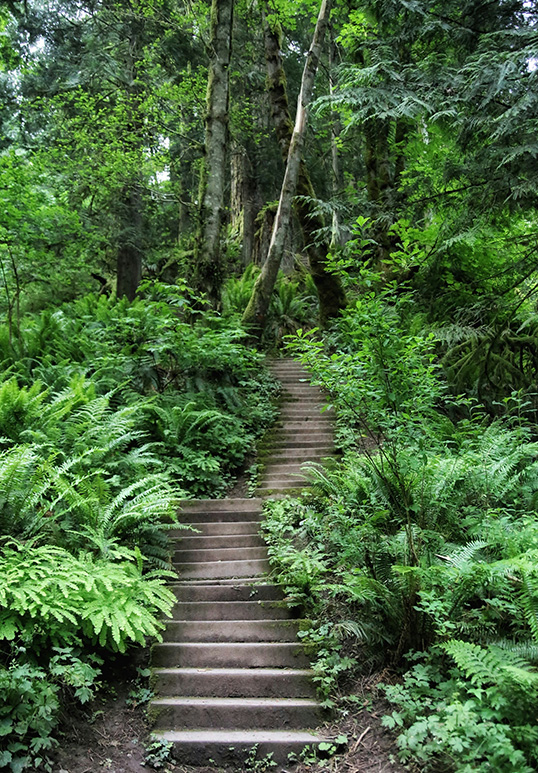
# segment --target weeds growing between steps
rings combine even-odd
[[[176,599],[165,586],[169,573],[166,528],[176,524],[175,511],[180,497],[221,495],[260,432],[274,417],[270,401],[274,382],[263,370],[261,356],[243,345],[243,332],[215,315],[195,310],[186,291],[156,283],[145,285],[145,297],[131,303],[90,296],[60,308],[21,318],[16,334],[0,326],[0,365],[4,374],[0,389],[0,694],[0,768],[17,772],[32,767],[47,771],[60,709],[67,692],[81,702],[89,701],[99,683],[102,663],[109,651],[122,651],[160,632],[160,617],[168,612]]]
[[[400,760],[418,764],[423,771],[531,773],[538,765],[538,442],[525,413],[525,401],[512,394],[501,416],[492,417],[475,400],[452,396],[436,362],[434,337],[411,333],[406,304],[389,297],[364,295],[323,342],[304,334],[290,341],[290,350],[310,367],[315,382],[323,386],[338,410],[343,458],[328,471],[312,466],[310,494],[266,503],[266,530],[273,567],[289,598],[304,607],[314,626],[302,638],[316,657],[316,679],[325,702],[334,703],[338,688],[354,673],[367,673],[388,667],[401,677],[384,691],[392,706],[383,723],[397,732]]]

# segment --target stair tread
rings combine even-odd
[[[199,739],[208,742],[216,741],[230,745],[245,742],[255,745],[267,741],[287,741],[296,739],[304,743],[319,742],[323,738],[307,730],[276,730],[254,729],[236,730],[194,729],[192,730],[171,730],[159,731],[154,734],[168,741],[179,741],[187,739]]]
[[[274,753],[275,761],[284,762],[289,751],[299,752],[308,744],[316,745],[325,738],[311,729],[322,719],[320,702],[315,699],[313,671],[296,632],[302,622],[284,603],[284,591],[269,581],[270,566],[260,529],[264,502],[270,497],[277,499],[308,487],[305,462],[317,463],[336,454],[334,443],[334,409],[328,408],[328,396],[319,386],[312,384],[310,371],[294,360],[278,359],[268,361],[273,374],[281,383],[280,413],[269,441],[260,445],[263,464],[255,497],[182,500],[179,510],[183,524],[192,523],[192,530],[172,529],[169,534],[174,541],[173,567],[179,572],[177,580],[169,584],[178,599],[164,633],[168,640],[153,645],[153,674],[162,691],[152,702],[162,729],[153,730],[156,736],[174,744],[174,754],[187,764],[211,761],[212,757],[223,763],[241,764],[241,755],[258,746],[258,754]]]
[[[193,667],[155,668],[154,673],[175,675],[176,674],[212,674],[224,676],[237,676],[245,674],[245,670],[246,672],[258,675],[279,676],[284,675],[288,676],[301,675],[313,675],[315,672],[311,669],[297,669],[288,667],[278,668],[263,668],[263,667],[247,669],[241,668]]]
[[[158,706],[163,705],[196,705],[235,706],[265,706],[269,707],[288,706],[295,706],[316,707],[320,705],[318,701],[310,698],[287,698],[281,697],[277,698],[271,697],[239,697],[235,698],[223,697],[201,696],[169,696],[161,698],[156,698],[152,700],[152,705]]]

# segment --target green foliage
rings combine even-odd
[[[125,548],[115,550],[115,562],[98,559],[87,553],[75,557],[62,548],[51,546],[31,547],[5,547],[0,559],[1,573],[0,600],[1,639],[8,642],[18,640],[30,645],[37,653],[51,646],[62,647],[77,644],[84,639],[115,651],[124,652],[129,642],[144,643],[146,636],[156,636],[163,627],[158,618],[161,614],[168,614],[174,602],[174,595],[165,587],[163,573],[142,573],[140,555]]]
[[[279,272],[271,298],[264,336],[264,345],[268,348],[279,348],[282,344],[285,336],[294,333],[300,328],[313,326],[317,308],[317,296],[311,275],[305,272],[299,274],[299,278],[286,277],[283,272]],[[240,278],[230,278],[225,283],[222,296],[223,314],[229,317],[242,316],[250,299],[260,269],[251,263]]]
[[[324,697],[329,703],[346,670],[391,664],[402,668],[405,653],[425,652],[424,663],[405,673],[402,684],[387,688],[389,698],[399,709],[384,721],[399,732],[400,757],[407,762],[417,760],[425,770],[519,770],[532,770],[536,766],[535,743],[538,726],[536,714],[538,609],[537,549],[538,477],[536,435],[525,423],[524,403],[513,396],[506,417],[493,420],[473,402],[450,399],[434,358],[432,338],[412,332],[413,316],[407,313],[410,301],[379,292],[363,296],[323,342],[302,333],[290,344],[328,394],[328,402],[336,407],[344,456],[328,467],[310,466],[311,493],[298,500],[282,500],[267,504],[265,528],[273,567],[289,598],[303,605],[313,627],[301,634],[318,656],[316,675]]]
[[[146,746],[146,753],[144,759],[145,764],[149,765],[156,770],[163,768],[170,760],[173,744],[161,738],[154,736],[150,742]]]
[[[59,687],[49,682],[43,669],[27,664],[15,664],[7,669],[0,669],[0,689],[3,699],[0,709],[0,764],[4,769],[17,773],[35,764],[41,765],[43,770],[51,770],[46,761],[46,752],[55,745],[51,735],[56,725],[60,705],[58,697]]]
[[[536,744],[538,737],[538,717],[536,713],[537,673],[524,658],[509,649],[491,645],[483,647],[467,642],[452,640],[442,647],[457,663],[451,667],[443,660],[439,649],[435,649],[406,673],[402,684],[386,687],[387,698],[398,708],[382,720],[385,726],[405,728],[397,739],[402,761],[417,759],[425,771],[437,770],[440,765],[452,770],[485,772],[493,769],[502,773],[529,772],[537,768]]]
[[[102,661],[97,656],[81,659],[79,651],[69,647],[55,647],[46,668],[27,662],[14,662],[6,668],[0,666],[0,691],[3,700],[0,709],[0,764],[3,769],[17,773],[31,767],[49,771],[53,770],[46,753],[58,744],[52,735],[58,722],[61,704],[60,700],[62,691],[70,690],[77,699],[84,703],[92,697],[100,671],[99,666]]]

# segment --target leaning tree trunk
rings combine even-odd
[[[205,152],[200,180],[199,199],[200,203],[199,222],[195,245],[194,260],[195,283],[199,289],[206,292],[213,303],[218,303],[223,273],[221,264],[220,245],[221,227],[225,217],[224,198],[226,175],[229,107],[229,68],[231,55],[233,15],[233,0],[213,0],[211,10],[211,37],[208,51],[210,60],[206,101],[207,107],[205,122]]]
[[[254,335],[260,337],[264,330],[270,301],[283,255],[286,235],[290,226],[293,202],[301,175],[302,159],[302,151],[307,121],[307,110],[312,97],[314,82],[329,15],[329,0],[322,0],[311,46],[307,56],[303,72],[301,87],[298,99],[295,123],[289,144],[286,167],[270,243],[268,255],[254,287],[253,293],[243,317],[244,324],[250,327]],[[315,280],[319,280],[320,272],[319,264],[311,261],[311,269]]]
[[[319,232],[325,225],[323,219],[312,204],[316,196],[306,165],[301,157],[299,164],[299,169],[296,192],[299,196],[294,202],[295,209],[302,232],[311,272],[318,294],[320,306],[320,321],[322,325],[332,318],[338,316],[347,303],[340,279],[326,270],[327,245],[319,244]],[[281,53],[281,32],[274,15],[264,15],[263,19],[267,75],[267,85],[273,121],[284,161],[288,156],[293,129],[290,113],[285,74]]]

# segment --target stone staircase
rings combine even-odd
[[[313,729],[324,719],[317,701],[309,663],[296,636],[302,623],[285,604],[282,591],[270,582],[267,552],[258,530],[264,498],[294,491],[306,485],[300,466],[306,461],[317,461],[333,453],[331,417],[319,412],[324,400],[319,390],[308,383],[307,373],[296,362],[281,360],[272,363],[272,371],[283,384],[280,419],[261,450],[263,469],[256,498],[184,501],[183,518],[197,530],[195,534],[181,530],[170,534],[177,542],[173,560],[180,580],[172,586],[177,597],[172,620],[167,622],[163,642],[152,647],[153,690],[157,696],[150,705],[156,735],[173,744],[175,759],[188,765],[230,765],[239,772],[254,747],[259,759],[271,753],[275,762],[286,763],[289,752],[299,753],[306,745],[319,743],[321,738]]]

